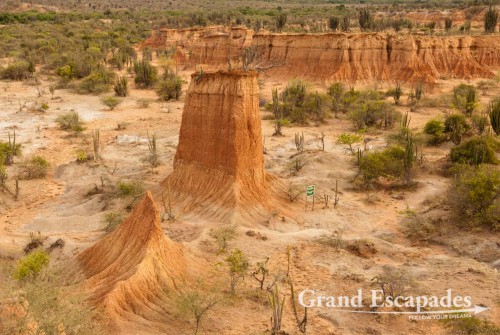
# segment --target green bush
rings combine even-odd
[[[113,72],[103,71],[98,71],[92,73],[86,77],[82,79],[78,86],[77,90],[79,93],[83,93],[98,94],[103,93],[109,91],[110,86],[113,80],[114,76]]]
[[[101,102],[111,110],[112,110],[116,107],[121,103],[121,100],[113,96],[107,96],[102,98],[101,97]]]
[[[374,126],[388,128],[393,126],[401,117],[400,113],[386,101],[382,99],[380,93],[368,90],[366,91],[354,91],[352,90],[345,93],[343,97],[342,103],[344,107],[348,112],[348,115],[356,129],[361,129]]]
[[[138,180],[134,180],[129,182],[120,181],[117,186],[119,195],[121,196],[125,196],[138,197],[144,192],[144,186],[142,182]]]
[[[500,229],[500,171],[494,167],[486,165],[482,165],[478,167],[460,166],[458,170],[458,176],[452,189],[451,200],[452,204],[458,211],[461,217],[469,220],[468,223],[472,223],[473,225],[484,224],[495,230]]]
[[[26,79],[30,77],[34,71],[33,66],[30,62],[24,61],[18,61],[9,65],[5,68],[0,71],[0,79],[9,80],[21,80]]]
[[[359,158],[358,165],[361,173],[364,179],[365,185],[369,185],[379,177],[396,178],[403,176],[405,170],[404,168],[405,150],[397,145],[380,151],[368,152],[364,154]]]
[[[114,87],[115,95],[119,97],[126,97],[128,94],[128,81],[126,77],[119,77],[115,83]]]
[[[424,133],[430,136],[429,144],[436,145],[441,143],[445,141],[446,139],[446,135],[444,132],[445,128],[444,123],[438,120],[430,120],[425,124],[424,129]]]
[[[299,80],[295,80],[288,83],[283,92],[278,96],[277,91],[273,92],[273,101],[266,104],[266,109],[274,114],[275,119],[285,123],[287,121],[298,124],[307,124],[312,121],[317,124],[325,121],[329,116],[329,111],[327,105],[328,97],[322,94],[309,92],[309,88],[305,82]]]
[[[145,60],[141,60],[143,61],[133,63],[134,65],[135,78],[134,80],[137,86],[145,88],[150,88],[156,83],[157,79],[157,68],[155,67],[149,62]]]
[[[470,116],[473,112],[477,106],[477,92],[474,86],[464,84],[460,84],[453,89],[453,104],[456,108],[460,109],[463,113]]]
[[[4,186],[6,181],[7,181],[8,176],[6,170],[6,169],[4,165],[0,163],[0,186]]]
[[[464,115],[458,114],[452,114],[447,117],[444,123],[445,128],[445,132],[449,134],[451,140],[457,145],[461,143],[462,138],[463,134],[469,132],[471,128],[466,119]]]
[[[48,169],[50,165],[47,160],[40,156],[34,156],[29,159],[23,162],[19,166],[19,170],[18,175],[19,179],[28,179],[26,180],[42,178],[46,176]]]
[[[475,137],[451,149],[450,154],[452,162],[464,164],[479,165],[484,163],[489,164],[496,164],[497,160],[495,156],[495,151],[498,147],[498,143],[494,138],[488,137]]]
[[[174,73],[169,70],[170,69],[165,69],[162,79],[157,83],[156,88],[156,92],[160,99],[160,100],[164,101],[173,100],[171,99],[179,100],[181,94],[182,88],[182,79]]]
[[[42,269],[48,265],[49,261],[49,255],[44,251],[40,250],[38,251],[34,251],[21,259],[18,263],[15,269],[14,274],[14,278],[18,280],[30,279],[36,277],[40,273]]]
[[[72,111],[61,115],[56,118],[56,121],[59,125],[61,130],[73,131],[78,134],[84,130],[83,123],[80,119],[78,113],[74,111]]]
[[[17,157],[21,155],[21,146],[22,145],[13,143],[5,142],[0,142],[0,165],[11,165],[13,162],[13,157]]]

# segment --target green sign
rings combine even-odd
[[[314,196],[315,194],[315,185],[309,185],[311,186],[307,186],[306,191],[306,196]]]

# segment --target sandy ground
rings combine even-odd
[[[353,130],[345,115],[319,126],[284,128],[285,137],[272,137],[273,126],[262,110],[266,171],[298,185],[315,184],[319,195],[328,194],[333,196],[336,178],[339,182],[340,202],[334,209],[331,203],[328,209],[318,198],[315,210],[304,211],[303,201],[291,205],[293,221],[282,221],[280,213],[275,213],[262,222],[243,222],[238,228],[239,236],[230,246],[240,248],[255,262],[269,256],[272,271],[286,271],[286,246],[291,245],[293,250],[292,275],[297,290],[311,288],[326,294],[339,295],[354,294],[359,287],[369,291],[372,278],[377,276],[385,265],[392,265],[415,276],[420,293],[442,295],[449,288],[461,295],[472,295],[474,304],[490,307],[481,317],[500,324],[500,299],[498,271],[491,264],[500,257],[498,234],[479,231],[465,234],[450,224],[443,224],[440,243],[416,244],[405,238],[401,228],[405,210],[436,211],[437,215],[449,217],[449,209],[442,206],[450,180],[439,173],[449,149],[449,144],[425,149],[425,161],[417,169],[417,188],[413,191],[386,189],[361,192],[354,190],[351,182],[356,173],[353,156],[335,141],[340,133]],[[72,257],[104,235],[104,213],[124,209],[132,200],[88,193],[97,187],[106,189],[122,180],[141,179],[148,188],[154,187],[170,173],[177,144],[184,101],[159,103],[153,91],[131,89],[130,95],[115,110],[109,111],[102,104],[99,97],[78,95],[68,90],[57,90],[53,100],[48,92],[48,81],[40,85],[43,94],[40,98],[35,87],[16,82],[0,82],[0,139],[5,140],[15,129],[24,157],[35,154],[45,157],[51,164],[50,172],[46,179],[19,182],[20,195],[17,201],[6,191],[0,192],[0,253],[19,256],[31,233],[40,232],[50,242],[60,238],[66,242],[63,254]],[[406,316],[386,315],[358,315],[312,308],[309,317],[309,334],[446,334],[444,329],[438,321],[409,321]],[[202,325],[205,334],[260,334],[269,328],[270,310],[265,300],[251,299],[256,283],[249,278],[242,289],[243,295],[217,307]],[[181,242],[196,254],[213,262],[218,260],[208,230],[219,223],[187,222],[180,216],[176,222],[163,221],[163,228],[170,238]],[[320,236],[345,228],[343,239],[348,242],[362,239],[372,241],[378,253],[361,257],[343,250],[336,252],[333,248],[317,242]],[[55,117],[70,110],[76,110],[85,122],[86,131],[76,138],[57,128]],[[305,136],[307,165],[296,175],[291,175],[287,167],[291,155],[295,154],[294,133],[303,131]],[[91,130],[100,129],[102,162],[76,163],[76,150],[83,149],[92,152]],[[421,129],[427,120],[446,115],[440,108],[423,108],[411,115],[411,128]],[[157,134],[161,166],[152,169],[147,161],[148,149],[147,136]],[[386,131],[374,131],[368,134],[372,150],[385,145]],[[25,101],[29,107],[34,101],[48,103],[50,107],[46,113],[32,112],[20,107]],[[282,88],[287,84],[264,78],[261,95],[269,99],[272,86]],[[297,331],[288,305],[283,327],[292,334]],[[435,88],[432,96],[450,91],[459,81],[448,81]],[[139,108],[136,102],[140,97],[154,100],[148,108]],[[265,235],[268,240],[261,240],[244,234],[250,229]],[[487,96],[481,96],[482,104],[500,93],[500,89],[496,88]],[[325,133],[325,150],[321,152],[319,135]],[[177,334],[189,334],[188,322],[185,329],[171,331]],[[7,169],[9,176],[16,175],[16,165]],[[117,130],[117,124],[127,122],[126,129]],[[9,177],[8,188],[14,190],[14,180]],[[190,80],[189,72],[182,72],[186,81]],[[317,90],[323,90],[325,85],[315,84]],[[409,108],[401,105],[400,110],[405,113]],[[140,333],[137,329],[128,333]]]

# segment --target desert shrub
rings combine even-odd
[[[399,105],[400,99],[403,93],[403,90],[400,84],[398,83],[395,88],[391,89],[386,92],[386,96],[392,97],[394,99],[395,103],[395,105]]]
[[[11,165],[13,162],[14,157],[17,157],[21,155],[21,146],[20,144],[16,144],[14,139],[14,142],[0,142],[0,165]]]
[[[348,115],[356,129],[361,129],[374,126],[387,128],[393,126],[400,118],[400,113],[386,101],[382,99],[379,93],[375,91],[354,91],[352,90],[343,95],[343,102],[344,108],[348,111]]]
[[[288,83],[282,93],[278,96],[277,90],[273,91],[273,101],[266,104],[266,109],[274,114],[275,119],[283,123],[287,121],[298,124],[307,124],[312,121],[317,124],[325,121],[329,116],[329,112],[327,106],[327,96],[317,93],[310,93],[308,86],[305,82],[299,80],[295,80]]]
[[[344,133],[340,134],[337,140],[337,143],[345,145],[347,145],[350,152],[354,154],[354,149],[352,146],[353,144],[361,142],[363,140],[363,136],[359,134],[355,134]]]
[[[123,77],[119,77],[115,83],[114,87],[115,95],[119,97],[126,97],[128,94],[128,81],[126,77],[122,76]]]
[[[464,84],[460,84],[453,89],[453,105],[467,115],[472,115],[473,112],[477,105],[477,93],[475,87],[468,85]]]
[[[151,102],[151,100],[143,98],[136,100],[136,102],[138,107],[141,108],[148,108]]]
[[[4,165],[0,163],[0,186],[4,186],[6,181],[7,181],[8,176],[6,170],[5,166]]]
[[[195,321],[195,327],[194,334],[198,334],[203,319],[210,310],[219,302],[220,298],[213,292],[208,292],[203,288],[194,287],[194,289],[184,290],[180,293],[176,299],[176,307],[181,315],[194,317]]]
[[[467,133],[470,129],[470,125],[468,124],[467,120],[464,115],[456,114],[450,114],[445,120],[444,124],[445,128],[445,132],[448,133],[452,142],[456,144],[460,144],[462,139],[463,134]]]
[[[338,112],[341,111],[341,102],[342,94],[343,96],[345,90],[343,84],[338,82],[330,85],[328,89],[328,94],[331,98],[332,102],[332,111],[336,117]]]
[[[113,96],[108,96],[101,98],[101,102],[111,110],[112,110],[116,107],[121,103],[121,101],[120,99]]]
[[[444,123],[438,120],[430,120],[425,124],[424,129],[424,133],[430,136],[429,143],[429,144],[436,145],[441,143],[445,141],[446,139],[446,135],[444,132],[445,128]]]
[[[404,169],[405,149],[398,146],[394,146],[380,151],[368,152],[363,154],[359,159],[358,165],[366,186],[369,185],[379,177],[394,178],[401,177],[404,173]]]
[[[488,118],[487,114],[483,113],[479,114],[481,115],[473,115],[471,119],[472,123],[472,127],[477,134],[482,135],[484,134],[487,129],[488,125]]]
[[[33,278],[37,276],[43,268],[47,266],[49,262],[49,256],[46,252],[41,250],[37,250],[27,255],[20,260],[18,262],[14,272],[14,278],[18,280],[23,280]]]
[[[496,335],[500,333],[500,327],[497,326],[486,320],[480,319],[474,316],[463,318],[451,318],[443,319],[442,321],[447,329],[449,330],[451,335]]]
[[[48,169],[50,165],[47,160],[40,156],[34,156],[19,164],[19,170],[18,175],[19,179],[28,179],[26,180],[42,178],[46,176]]]
[[[98,94],[103,93],[108,91],[115,75],[111,72],[102,70],[100,71],[92,72],[91,74],[82,79],[82,80],[78,85],[77,90],[79,93],[83,93]]]
[[[475,137],[451,149],[450,156],[452,162],[456,163],[476,165],[485,163],[490,164],[496,164],[497,160],[495,156],[495,151],[499,146],[497,141],[491,137]]]
[[[166,68],[161,80],[157,83],[156,88],[156,92],[160,99],[160,100],[164,101],[173,100],[171,99],[179,100],[181,94],[182,88],[182,79],[170,70]]]
[[[350,21],[349,16],[345,15],[342,19],[340,25],[342,31],[344,32],[348,32],[350,27]]]
[[[81,149],[78,149],[76,153],[76,160],[78,163],[82,163],[86,162],[89,158],[87,152],[85,150]]]
[[[218,247],[219,248],[218,253],[225,253],[227,250],[230,241],[236,238],[237,234],[236,229],[234,226],[225,226],[227,227],[222,227],[215,229],[211,229],[209,233],[210,237],[212,237],[215,241]]]
[[[123,220],[123,216],[121,213],[117,212],[109,212],[104,215],[104,219],[103,220],[106,225],[104,229],[108,233],[114,230]]]
[[[226,257],[225,262],[228,267],[230,278],[230,289],[232,294],[235,294],[237,285],[243,281],[246,275],[250,265],[249,261],[246,255],[239,249],[235,249]]]
[[[9,80],[21,80],[26,79],[30,77],[34,71],[33,66],[30,62],[24,61],[17,61],[0,70],[0,79]]]
[[[124,196],[137,197],[141,196],[144,192],[144,186],[141,180],[133,180],[129,182],[120,181],[117,185],[118,192],[120,196]]]
[[[487,109],[487,113],[489,117],[490,123],[493,130],[497,135],[500,135],[500,98],[494,100],[488,105]]]
[[[416,288],[417,284],[416,279],[407,271],[403,269],[390,266],[384,266],[382,273],[372,279],[372,283],[377,286],[381,289],[383,293],[384,299],[389,297],[393,299],[399,297],[406,296],[410,293]]]
[[[495,85],[494,81],[490,80],[480,80],[482,81],[478,82],[477,87],[480,91],[481,90],[483,95],[487,95],[488,93]]]
[[[370,12],[367,8],[361,8],[359,11],[358,15],[359,15],[358,19],[361,30],[369,30],[373,29],[374,23],[373,17]]]
[[[473,225],[486,225],[495,230],[500,229],[500,172],[492,166],[482,165],[478,167],[460,166],[458,169],[458,175],[451,189],[450,196],[450,202],[460,215],[461,218],[466,220],[466,223]]]
[[[404,212],[405,216],[403,220],[403,230],[406,237],[413,240],[424,241],[426,240],[436,232],[436,226],[432,223],[427,220],[420,214],[410,210]]]
[[[150,88],[156,83],[157,79],[157,68],[155,67],[149,62],[144,60],[138,62],[134,62],[134,70],[135,76],[134,81],[138,87],[146,88]]]
[[[74,111],[72,111],[61,115],[56,118],[56,122],[58,123],[61,130],[72,131],[78,134],[84,130],[83,123],[80,119],[78,113]]]

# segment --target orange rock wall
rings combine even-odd
[[[202,29],[164,30],[155,32],[145,45],[162,46],[174,50],[178,63],[189,66],[200,65],[207,69],[228,68],[228,54],[235,66],[240,62],[247,47],[255,51],[255,59],[252,65],[269,76],[288,79],[298,77],[314,80],[331,80],[354,81],[363,80],[412,81],[421,80],[432,82],[440,78],[458,78],[491,77],[500,64],[500,35],[452,36],[427,36],[402,34],[370,33],[289,34],[254,33],[251,29],[238,28],[211,27]]]

